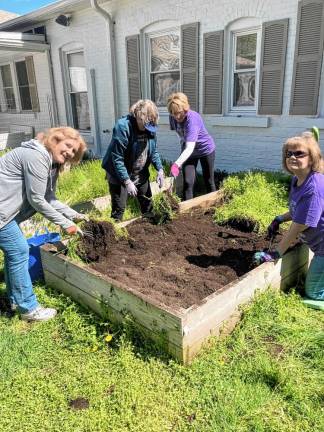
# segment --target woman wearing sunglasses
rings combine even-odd
[[[292,242],[298,237],[307,244],[314,254],[306,279],[305,290],[307,297],[313,300],[324,300],[324,187],[323,160],[318,142],[319,133],[317,128],[313,128],[311,132],[305,132],[300,136],[289,138],[284,145],[282,153],[284,169],[293,175],[289,199],[289,211],[285,214],[276,216],[268,228],[268,234],[270,238],[274,237],[278,231],[279,225],[283,222],[293,221],[274,251],[260,252],[255,253],[255,261],[259,264],[268,261],[273,261],[281,257],[287,250]]]

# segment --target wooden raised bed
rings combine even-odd
[[[269,287],[284,289],[297,283],[299,277],[307,271],[309,259],[308,249],[305,245],[297,247],[276,263],[265,263],[188,308],[165,306],[132,288],[124,285],[84,265],[73,262],[63,255],[57,254],[52,245],[45,245],[41,250],[42,260],[46,283],[65,293],[102,316],[114,321],[122,321],[127,314],[132,316],[134,322],[145,335],[163,345],[164,349],[181,362],[188,364],[198,352],[209,336],[227,332],[234,327],[239,318],[238,307],[252,299],[257,290],[262,291]],[[211,207],[222,199],[222,192],[214,192],[182,203],[179,211],[184,212],[196,207]]]

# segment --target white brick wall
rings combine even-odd
[[[289,18],[289,29],[284,89],[283,115],[271,117],[267,128],[251,127],[215,126],[215,115],[203,116],[209,131],[214,138],[217,146],[216,167],[230,171],[256,168],[271,169],[280,169],[282,143],[287,137],[299,133],[315,124],[324,129],[324,78],[322,73],[320,119],[315,119],[288,115],[290,98],[295,39],[298,0],[206,0],[149,0],[114,0],[103,5],[111,14],[115,22],[119,116],[128,112],[128,95],[126,65],[125,37],[139,33],[150,25],[166,20],[166,25],[179,25],[200,21],[200,108],[202,104],[202,34],[209,31],[225,29],[236,20],[243,17],[258,18],[260,23],[277,19]],[[94,68],[96,73],[97,99],[100,131],[107,128],[111,129],[114,121],[113,116],[112,86],[108,34],[105,22],[102,17],[89,8],[73,14],[71,26],[66,28],[56,24],[53,19],[46,23],[48,38],[51,45],[56,90],[61,124],[66,124],[66,117],[59,50],[68,43],[76,42],[83,45],[87,68]],[[174,133],[168,131],[167,116],[161,116],[161,124],[158,136],[161,155],[169,159],[175,159],[179,152],[178,141]],[[104,146],[108,145],[108,136],[101,133],[101,138]],[[322,130],[321,143],[324,147],[324,130]],[[93,110],[90,106],[92,121],[93,125]],[[225,50],[225,57],[230,53]]]

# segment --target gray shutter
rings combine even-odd
[[[286,54],[288,30],[288,19],[284,19],[270,22],[263,23],[262,32],[262,41],[260,71],[259,96],[258,109],[258,114],[274,115],[278,115],[282,114],[282,104]]]
[[[40,108],[38,96],[36,81],[34,66],[33,58],[34,57],[30,56],[25,58],[29,88],[31,100],[32,110],[34,112],[39,112]]]
[[[130,106],[140,99],[141,99],[141,87],[140,64],[140,52],[139,35],[134,35],[126,38],[126,44],[127,66],[127,77],[128,81],[129,101]]]
[[[317,115],[320,80],[323,52],[324,28],[324,0],[301,0],[298,5],[298,13],[293,75],[290,108],[290,114],[295,115]]]
[[[223,49],[224,31],[217,31],[215,32],[205,33],[203,39],[203,80],[203,113],[208,114],[222,114],[222,94],[223,72]]]
[[[191,108],[197,112],[199,109],[199,97],[198,90],[199,84],[198,80],[199,70],[199,22],[181,26],[181,54],[182,58],[181,67],[181,76],[182,90],[188,97]]]

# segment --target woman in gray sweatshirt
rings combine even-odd
[[[23,143],[0,158],[0,248],[4,254],[4,267],[7,292],[12,306],[17,308],[21,315],[22,319],[30,321],[41,321],[51,319],[57,314],[55,309],[41,307],[38,303],[34,293],[28,270],[29,248],[26,240],[18,224],[27,219],[37,212],[41,213],[45,218],[58,225],[70,235],[76,234],[79,229],[74,222],[83,219],[84,215],[78,213],[66,205],[58,201],[55,196],[55,187],[59,172],[66,162],[74,164],[80,161],[86,148],[85,143],[79,132],[69,127],[50,128],[46,133],[39,134],[37,138]]]

